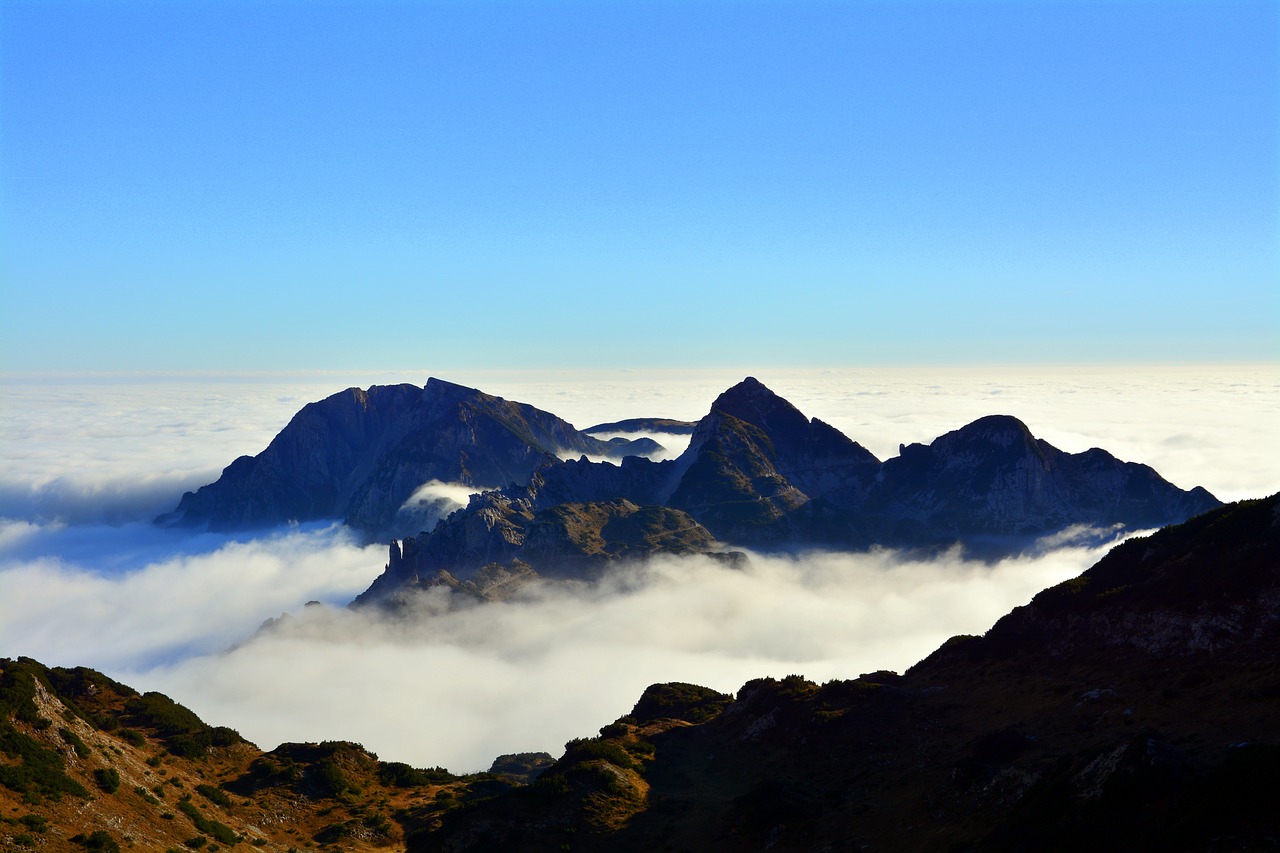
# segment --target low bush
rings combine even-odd
[[[108,794],[113,794],[118,790],[120,783],[120,779],[119,772],[114,768],[98,768],[94,770],[94,780],[96,785],[104,792]]]
[[[218,788],[208,784],[197,784],[196,791],[201,794],[204,798],[224,808],[231,807],[231,801],[227,794]]]

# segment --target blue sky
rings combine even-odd
[[[1271,360],[1280,356],[1280,26],[1274,2],[836,3],[794,2],[31,2],[0,6],[0,371],[268,370],[427,367],[797,365],[966,362]]]

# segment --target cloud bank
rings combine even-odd
[[[1280,489],[1280,458],[1272,450],[1280,425],[1280,375],[1274,365],[1174,368],[1063,368],[671,371],[421,372],[199,381],[160,377],[73,382],[4,380],[0,439],[0,655],[30,655],[53,665],[91,665],[141,689],[162,689],[215,723],[233,726],[266,748],[284,739],[353,739],[392,759],[462,770],[482,769],[497,753],[559,747],[626,712],[648,683],[684,679],[730,692],[752,677],[798,673],[820,680],[909,665],[954,633],[982,632],[999,616],[1050,583],[1075,575],[1100,555],[1069,534],[1047,543],[1039,555],[988,566],[950,557],[922,563],[887,554],[813,554],[791,559],[757,557],[741,572],[696,559],[653,564],[585,588],[549,588],[505,605],[460,610],[426,598],[423,618],[409,627],[341,609],[383,570],[386,546],[358,547],[340,528],[314,525],[235,536],[158,528],[148,522],[240,455],[258,453],[301,406],[349,386],[424,380],[432,373],[555,412],[580,425],[645,416],[694,420],[729,385],[752,373],[810,415],[826,420],[883,458],[896,455],[899,442],[924,441],[992,412],[1017,415],[1039,436],[1072,453],[1099,445],[1123,459],[1150,464],[1178,486],[1204,485],[1223,499],[1261,496]],[[438,513],[466,497],[446,484],[428,484],[421,496]],[[296,617],[245,645],[263,621],[288,610]],[[328,603],[328,609],[302,608],[311,599]],[[674,451],[677,437],[657,436]]]
[[[251,635],[264,619],[314,599],[343,605],[368,585],[385,555],[384,547],[357,548],[345,531],[335,526],[291,529],[241,541],[206,533],[179,539],[180,534],[134,525],[121,528],[48,529],[22,522],[0,525],[0,585],[0,652],[33,656],[49,664],[93,666],[109,673],[223,650]],[[63,543],[71,547],[62,555],[47,553]]]
[[[370,612],[309,608],[235,651],[129,673],[130,682],[173,694],[205,716],[237,728],[250,739],[269,746],[286,739],[346,739],[358,741],[384,757],[464,771],[484,769],[500,753],[543,749],[557,755],[567,739],[591,733],[628,711],[647,684],[685,680],[731,692],[753,677],[799,673],[818,680],[849,678],[875,669],[908,667],[954,634],[982,632],[1004,613],[1046,586],[1076,575],[1103,552],[1070,548],[990,566],[948,557],[928,562],[903,560],[888,552],[859,555],[816,553],[793,558],[753,556],[745,569],[732,569],[703,558],[665,560],[618,571],[596,584],[538,589],[504,604],[451,607],[443,589],[425,595],[415,619],[391,621]]]

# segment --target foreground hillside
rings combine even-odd
[[[733,699],[688,684],[650,687],[634,710],[591,740],[577,743],[532,786],[455,810],[440,829],[413,844],[419,850],[1028,850],[1274,850],[1280,841],[1280,500],[1274,497],[1230,506],[1117,548],[1081,577],[1051,589],[1002,619],[985,637],[956,638],[902,676],[886,672],[819,686],[797,676],[748,682]]]
[[[29,659],[0,660],[0,850],[216,850],[229,848],[283,851],[316,848],[338,850],[403,850],[406,838],[435,826],[441,812],[473,797],[492,794],[524,781],[529,768],[550,762],[550,756],[507,756],[500,772],[458,778],[438,768],[425,770],[382,760],[352,743],[285,744],[266,754],[228,728],[208,726],[187,708],[158,693],[141,694],[90,669],[49,668]]]
[[[165,696],[137,693],[90,670],[48,668],[26,659],[0,661],[0,848],[53,850],[316,849],[441,851],[962,850],[1266,850],[1280,844],[1280,496],[1227,506],[1116,548],[1083,576],[1048,590],[1000,620],[984,637],[956,637],[903,675],[884,671],[819,686],[799,676],[751,681],[733,697],[689,684],[653,685],[629,713],[591,738],[571,741],[560,758],[506,757],[489,773],[464,777],[382,761],[352,743],[286,744],[266,754],[228,729],[210,727]]]

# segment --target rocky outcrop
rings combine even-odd
[[[399,510],[420,485],[432,480],[482,487],[527,484],[534,471],[568,453],[617,458],[661,449],[651,440],[606,442],[581,433],[570,424],[543,410],[433,378],[423,388],[405,385],[352,388],[304,407],[258,456],[235,459],[216,482],[184,495],[175,511],[157,521],[229,529],[320,519],[340,519],[368,536],[389,537],[418,531],[397,528]]]
[[[515,499],[498,491],[476,496],[465,510],[457,511],[431,533],[392,543],[384,573],[354,602],[355,606],[401,604],[406,592],[446,585],[492,600],[493,577],[501,581],[504,595],[514,588],[507,583],[510,574],[525,582],[539,576],[554,580],[595,578],[606,567],[660,555],[718,554],[723,548],[704,526],[682,511],[656,506],[641,506],[626,500],[560,503],[538,510],[528,499]]]

